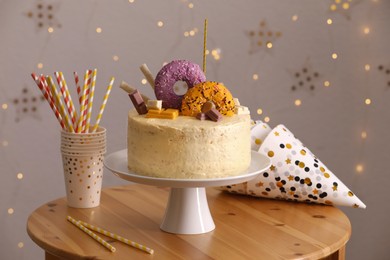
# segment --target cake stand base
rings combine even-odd
[[[182,179],[162,178],[145,176],[132,172],[128,169],[127,160],[127,149],[115,152],[107,156],[104,161],[104,165],[116,175],[121,178],[130,181],[142,184],[164,187],[171,187],[169,198],[162,223],[160,227],[163,231],[175,234],[201,234],[209,232],[215,229],[215,227],[209,208],[207,200],[205,187],[213,187],[230,185],[245,182],[251,180],[270,167],[271,163],[269,158],[253,151],[251,153],[251,162],[249,168],[245,171],[238,175],[218,178],[202,179]]]
[[[205,188],[171,188],[168,202],[162,223],[160,227],[163,231],[176,234],[201,234],[209,232],[215,229],[215,225],[209,210]]]

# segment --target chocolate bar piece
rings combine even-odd
[[[148,111],[148,110],[144,101],[139,91],[137,90],[136,90],[129,94],[129,96],[134,106],[138,113],[138,114],[142,115],[147,113]]]
[[[196,117],[197,119],[202,120],[206,120],[207,118],[206,114],[204,113],[198,113]]]
[[[211,109],[210,110],[206,112],[206,116],[212,120],[212,121],[217,122],[223,119],[223,116],[222,115],[217,109],[213,108]]]
[[[162,108],[162,100],[149,100],[148,99],[147,104],[148,109],[152,109],[161,110]]]
[[[201,110],[202,113],[205,113],[213,108],[215,108],[215,104],[211,101],[208,101],[204,103]]]
[[[235,106],[235,114],[240,115],[249,115],[250,113],[249,109],[247,108],[249,107],[241,106]]]
[[[167,108],[169,109],[156,110],[158,109],[150,109],[146,115],[146,118],[152,118],[169,119],[175,119],[177,118],[179,114],[179,110],[175,109]]]

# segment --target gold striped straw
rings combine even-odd
[[[104,246],[112,252],[116,252],[116,248],[111,245],[91,231],[85,227],[77,221],[70,216],[67,216],[67,220],[73,224],[86,233],[98,242]]]
[[[60,92],[58,92],[52,79],[51,76],[47,76],[46,79],[50,88],[52,95],[55,99],[56,106],[58,109],[61,115],[64,120],[66,126],[69,132],[74,132],[73,124],[66,111],[63,102],[62,104],[61,96]]]
[[[114,233],[112,233],[101,228],[96,226],[94,226],[86,222],[80,220],[79,223],[80,223],[84,226],[89,229],[97,232],[104,235],[117,240],[121,242],[141,250],[150,254],[154,254],[154,250],[145,246],[132,241],[118,235]]]
[[[80,114],[78,122],[77,131],[77,133],[81,133],[82,129],[82,125],[84,118],[84,113],[86,110],[85,102],[86,98],[86,94],[90,79],[91,72],[90,70],[86,70],[84,77],[84,84],[82,94],[82,99],[80,109]]]
[[[85,128],[85,132],[88,133],[90,125],[90,121],[91,117],[93,104],[94,92],[96,83],[97,69],[94,69],[93,71],[92,78],[92,82],[89,95],[88,108],[88,112],[85,120],[86,120]]]
[[[115,78],[113,77],[112,77],[106,91],[106,93],[103,99],[103,102],[100,108],[100,110],[96,120],[96,122],[92,130],[92,133],[96,132],[96,131],[98,127],[104,111],[105,107],[106,104],[112,88],[113,83]]]
[[[204,40],[203,44],[204,42],[203,51],[203,71],[205,75],[206,73],[206,59],[207,43],[207,28],[208,22],[207,17],[204,22]]]

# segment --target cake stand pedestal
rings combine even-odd
[[[251,156],[251,162],[249,168],[244,172],[237,176],[208,179],[181,179],[159,178],[139,175],[129,170],[127,164],[127,148],[113,153],[105,157],[104,164],[107,168],[120,178],[137,183],[156,186],[171,187],[168,201],[163,220],[160,227],[163,231],[176,234],[201,234],[209,232],[215,229],[215,225],[208,206],[205,187],[220,186],[225,186],[248,181],[254,178],[259,174],[268,169],[271,164],[269,158],[261,154],[252,151]]]

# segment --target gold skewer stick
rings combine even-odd
[[[207,17],[204,22],[204,40],[203,44],[204,42],[203,51],[203,71],[205,75],[206,73],[206,59],[207,43],[207,28],[208,22]]]

